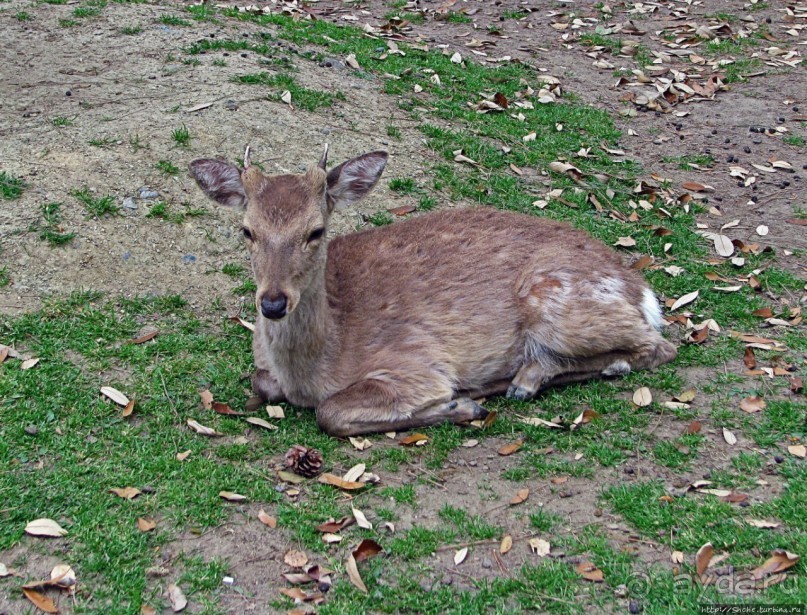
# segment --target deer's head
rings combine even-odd
[[[250,163],[249,147],[245,154],[243,169],[217,159],[197,159],[190,163],[190,172],[204,192],[214,201],[229,207],[245,207],[242,231],[250,251],[253,271],[257,286],[256,303],[258,310],[265,318],[278,321],[294,310],[299,303],[301,295],[314,279],[326,256],[325,240],[330,217],[333,212],[359,200],[372,190],[386,165],[387,153],[382,151],[367,153],[349,160],[326,172],[327,145],[320,162],[302,174],[267,175]]]

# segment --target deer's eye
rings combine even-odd
[[[251,232],[248,228],[244,227],[241,228],[242,232],[244,236],[248,241],[252,241],[253,237]]]
[[[323,237],[325,230],[323,226],[319,228],[315,229],[308,235],[307,242],[310,243],[315,242]]]

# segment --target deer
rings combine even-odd
[[[255,394],[268,403],[284,402],[316,410],[317,426],[334,437],[409,430],[449,421],[462,424],[487,417],[487,410],[475,400],[501,394],[517,400],[529,400],[548,387],[598,378],[609,378],[656,367],[676,358],[677,347],[660,334],[663,322],[658,300],[639,272],[626,266],[612,248],[563,222],[484,206],[438,210],[393,223],[327,239],[332,215],[366,196],[378,182],[389,158],[385,151],[374,151],[352,158],[327,171],[328,145],[318,163],[300,174],[267,174],[251,163],[248,146],[242,168],[216,158],[195,159],[190,164],[190,173],[207,197],[224,206],[245,209],[241,230],[247,244],[257,289],[255,299],[257,315],[253,339]]]

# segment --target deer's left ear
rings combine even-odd
[[[375,151],[358,156],[343,163],[331,170],[327,176],[327,188],[326,197],[329,213],[335,209],[341,209],[358,201],[369,193],[379,180],[387,162],[388,156],[387,152],[381,151]]]
[[[190,173],[208,197],[222,205],[230,207],[239,207],[244,205],[246,201],[246,196],[241,177],[240,169],[223,161],[212,159],[198,159],[191,162],[189,166]]]

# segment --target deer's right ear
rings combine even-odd
[[[240,170],[234,166],[219,160],[211,159],[196,159],[190,163],[189,168],[191,174],[208,197],[222,205],[233,207],[239,207],[244,205],[246,201],[246,196],[241,177]]]

